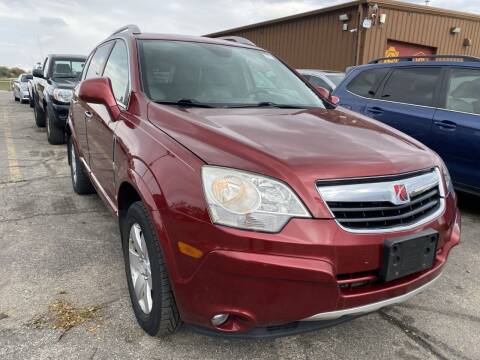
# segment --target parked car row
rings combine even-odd
[[[393,127],[413,137],[438,153],[445,162],[449,170],[456,188],[463,191],[480,194],[480,167],[478,166],[480,154],[480,59],[467,56],[436,55],[428,57],[422,56],[421,60],[429,60],[419,62],[415,57],[401,58],[396,63],[392,58],[375,61],[370,64],[354,68],[348,74],[346,79],[332,93],[341,99],[341,106],[375,119]]]
[[[47,126],[50,143],[61,143],[60,133],[66,118],[65,134],[73,188],[78,195],[97,193],[118,220],[132,307],[139,324],[149,335],[171,335],[185,322],[202,333],[249,337],[265,337],[296,333],[332,325],[405,301],[433,285],[441,274],[451,249],[460,242],[460,219],[455,192],[447,169],[439,156],[417,140],[379,122],[338,106],[336,97],[248,40],[236,37],[222,39],[142,33],[138,27],[131,25],[121,28],[99,44],[87,58],[48,56],[41,71],[34,71],[34,106],[36,123]]]
[[[19,101],[22,103],[27,102],[29,101],[28,84],[29,80],[33,78],[31,74],[21,74],[17,79],[13,81],[12,86],[13,93],[14,99],[15,101]]]

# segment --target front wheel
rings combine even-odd
[[[34,116],[37,127],[45,127],[45,114],[43,111],[35,101],[34,106]]]
[[[182,324],[176,305],[164,259],[155,228],[145,207],[142,202],[136,202],[129,208],[126,216],[121,221],[122,239],[128,286],[133,309],[138,322],[143,329],[151,336],[164,336],[174,333]]]
[[[47,139],[50,144],[55,145],[63,144],[64,143],[65,135],[63,129],[56,126],[54,121],[53,120],[53,116],[55,115],[51,114],[48,110],[45,113],[47,129]]]
[[[68,147],[71,172],[72,185],[75,192],[80,195],[84,195],[91,194],[95,192],[95,190],[91,182],[81,161],[78,157],[72,137],[70,135],[69,139],[67,149]]]

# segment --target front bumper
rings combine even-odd
[[[460,216],[453,199],[448,199],[445,211],[439,218],[412,230],[395,233],[379,234],[358,234],[346,232],[330,219],[292,219],[280,234],[268,234],[249,232],[202,223],[192,224],[192,217],[183,217],[177,213],[172,217],[163,218],[172,243],[179,241],[214,238],[218,248],[206,253],[199,264],[178,253],[173,272],[172,283],[178,307],[184,321],[200,328],[225,334],[256,334],[262,329],[291,329],[293,333],[301,328],[307,330],[333,324],[374,311],[386,306],[405,301],[432,285],[439,278],[450,251],[460,240]],[[381,253],[384,239],[421,232],[431,228],[439,232],[439,244],[433,268],[388,283],[370,282],[360,286],[347,287],[343,286],[349,280],[372,278],[381,266]],[[212,315],[230,313],[229,321],[218,327],[211,326]]]
[[[54,103],[50,100],[47,104],[48,114],[51,119],[53,122],[54,126],[61,128],[65,128],[67,119],[68,118],[69,108],[69,104],[58,104]]]
[[[28,90],[25,90],[21,92],[21,100],[29,100],[30,97],[29,94]]]

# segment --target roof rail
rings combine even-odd
[[[457,55],[419,55],[417,56],[409,56],[389,57],[385,57],[373,60],[368,64],[377,64],[381,62],[388,62],[393,60],[402,61],[415,61],[421,59],[460,59],[466,62],[480,62],[480,58],[471,56]]]
[[[243,37],[235,36],[226,36],[224,37],[220,37],[217,39],[224,40],[234,42],[246,45],[255,46],[257,45],[255,44],[249,40]]]
[[[118,29],[109,36],[112,36],[127,30],[129,32],[133,34],[140,34],[141,32],[140,28],[136,25],[132,24],[129,24]]]

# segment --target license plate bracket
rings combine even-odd
[[[383,248],[382,266],[380,272],[380,278],[386,282],[395,280],[433,267],[438,243],[438,233],[434,230],[430,229],[421,233],[395,238],[385,240]]]

